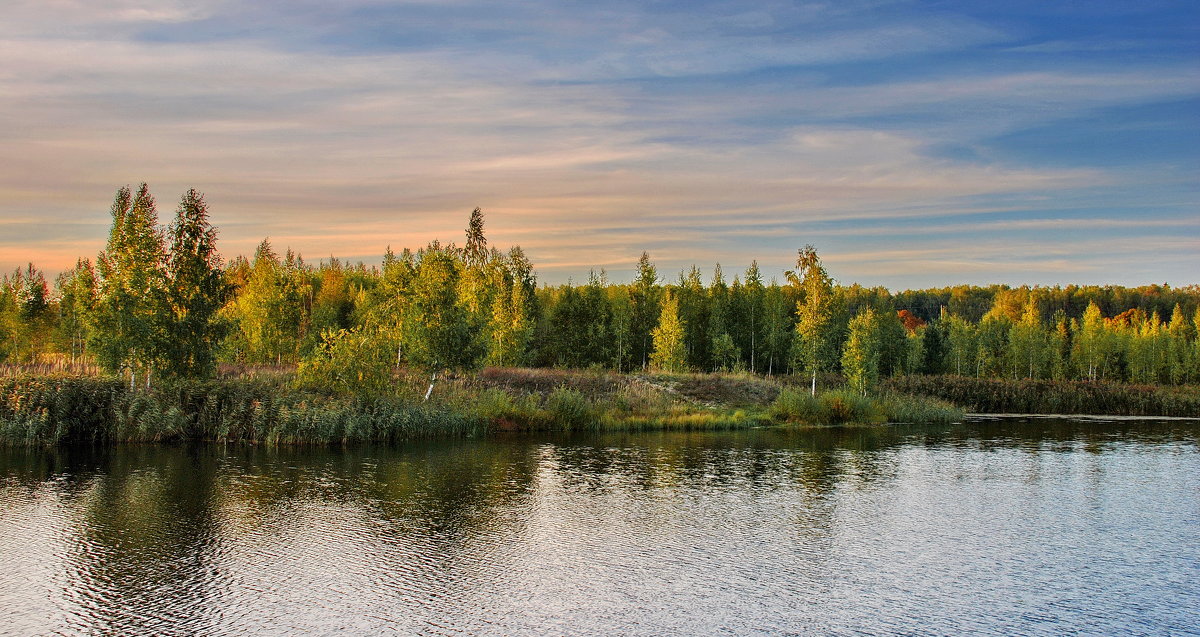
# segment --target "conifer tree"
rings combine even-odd
[[[708,368],[709,350],[708,324],[709,320],[709,306],[707,294],[704,288],[699,270],[694,264],[688,273],[680,272],[676,293],[680,308],[679,311],[680,317],[686,327],[685,339],[688,356],[688,366],[697,369],[704,369]]]
[[[758,353],[762,346],[764,326],[764,298],[765,290],[762,277],[756,259],[751,264],[745,273],[742,308],[745,316],[745,334],[743,346],[744,357],[749,363],[749,367],[752,372],[758,372],[759,360]]]
[[[764,293],[764,348],[767,361],[766,371],[769,376],[779,371],[780,364],[784,362],[787,353],[790,349],[794,326],[791,319],[794,303],[790,304],[785,292],[774,279]]]
[[[632,307],[632,324],[634,351],[635,358],[644,370],[648,366],[651,349],[651,333],[656,325],[661,311],[659,298],[660,294],[657,270],[651,262],[647,253],[643,252],[639,260],[636,278],[631,288],[630,298]]]
[[[482,268],[488,258],[487,241],[484,234],[483,214],[480,207],[476,207],[471,213],[468,227],[466,231],[466,242],[464,248],[465,261],[467,266],[473,268]]]
[[[611,367],[619,372],[623,372],[630,367],[633,337],[632,320],[632,307],[628,286],[610,286],[610,291],[607,297],[611,319],[610,326],[610,337],[612,341],[612,351]]]
[[[213,372],[216,349],[225,332],[224,325],[217,321],[217,313],[224,304],[229,291],[216,248],[217,230],[210,224],[207,206],[202,194],[190,188],[182,198],[169,232],[171,242],[167,259],[166,310],[162,317],[167,324],[158,332],[166,337],[160,348],[167,373],[184,377],[207,377]]]

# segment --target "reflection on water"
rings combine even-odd
[[[210,634],[380,633],[468,634],[961,633],[1185,633],[1200,625],[1200,423],[1097,423],[1039,420],[976,423],[957,426],[508,438],[427,443],[395,448],[273,449],[239,446],[135,446],[112,449],[0,450],[0,603],[7,616],[1,633]]]

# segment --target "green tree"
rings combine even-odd
[[[688,356],[688,366],[697,369],[707,369],[709,365],[709,342],[708,327],[710,310],[707,293],[703,285],[700,270],[694,264],[686,274],[681,270],[676,291],[676,296],[679,303],[679,315],[686,328],[685,340]]]
[[[875,311],[868,306],[864,311],[856,315],[849,323],[849,334],[842,356],[842,369],[851,388],[860,394],[864,395],[877,384],[880,372],[881,347],[878,321]]]
[[[244,361],[259,363],[281,363],[286,355],[290,359],[296,350],[301,309],[297,282],[289,282],[298,278],[300,267],[293,258],[287,270],[275,253],[268,239],[264,239],[257,247],[247,282],[239,292],[231,308],[232,319],[238,328],[237,341]]]
[[[612,358],[610,364],[612,368],[620,372],[630,368],[632,363],[633,323],[633,313],[629,290],[627,286],[610,286],[607,296],[609,311],[611,317],[610,328],[610,336],[612,343]]]
[[[1051,339],[1042,326],[1035,298],[1031,295],[1018,322],[1011,327],[1008,348],[1009,365],[1012,376],[1034,379],[1043,377],[1051,355]]]
[[[440,369],[467,370],[476,368],[482,355],[472,334],[467,307],[459,300],[458,293],[464,265],[452,251],[432,245],[421,254],[404,323],[404,344],[409,362],[430,372],[435,380]]]
[[[1072,319],[1069,319],[1064,311],[1060,310],[1054,316],[1054,329],[1050,337],[1049,355],[1051,359],[1051,378],[1055,380],[1068,380],[1072,378],[1071,365],[1072,334],[1071,323]]]
[[[164,338],[160,348],[166,373],[181,377],[207,377],[213,373],[216,348],[225,333],[225,325],[218,321],[218,312],[224,305],[229,292],[216,248],[217,230],[210,224],[207,206],[202,194],[190,188],[181,199],[174,222],[169,229],[170,245],[167,261],[165,288],[166,311],[159,315],[166,322],[158,331]]]
[[[687,369],[687,354],[685,340],[685,326],[678,316],[679,302],[675,295],[668,293],[662,305],[662,309],[657,324],[652,333],[653,343],[653,351],[650,363],[653,368],[673,372],[681,372]]]
[[[743,354],[743,359],[749,361],[750,371],[757,372],[759,365],[759,351],[762,346],[765,324],[764,315],[765,289],[757,261],[753,260],[750,266],[745,273],[745,281],[742,292],[741,313],[744,318],[743,341],[741,347]]]
[[[773,281],[767,288],[764,295],[764,353],[767,359],[767,375],[773,375],[777,370],[777,366],[783,363],[790,348],[795,328],[791,318],[794,303],[790,303],[785,290]]]
[[[387,339],[382,337],[369,327],[357,326],[350,329],[325,330],[317,347],[302,358],[297,369],[297,380],[300,385],[370,397],[382,396],[392,390],[392,351]]]
[[[1192,379],[1191,373],[1193,350],[1191,341],[1195,338],[1194,330],[1187,320],[1180,304],[1176,303],[1173,309],[1171,318],[1167,328],[1167,361],[1169,382],[1173,384],[1185,384]]]
[[[638,263],[637,275],[631,288],[630,298],[632,307],[632,325],[634,354],[635,358],[644,369],[648,366],[651,349],[651,332],[655,328],[661,311],[659,282],[656,268],[650,261],[647,253],[643,252]]]
[[[944,326],[947,337],[947,351],[949,363],[946,367],[958,376],[976,373],[977,343],[975,326],[965,319],[955,314],[944,313],[940,322]]]
[[[815,396],[817,374],[831,366],[835,350],[831,320],[833,300],[833,284],[813,246],[809,245],[799,251],[796,271],[788,273],[789,277],[799,282],[804,296],[798,304],[796,313],[798,320],[796,327],[798,358],[802,367],[811,378],[811,392]]]
[[[85,358],[87,354],[88,325],[92,320],[92,315],[95,310],[97,299],[96,273],[89,259],[79,258],[74,268],[61,274],[56,281],[59,299],[59,319],[57,329],[58,339],[62,346],[69,354],[72,363]]]
[[[905,339],[905,354],[903,362],[903,374],[919,374],[924,372],[926,356],[926,335],[936,330],[930,324],[918,325],[913,331],[907,333]]]
[[[976,327],[976,375],[980,377],[1000,377],[1004,375],[1009,350],[1010,332],[1012,325],[1011,319],[1006,315],[989,314],[982,319]]]
[[[89,346],[102,366],[110,371],[129,371],[131,387],[135,382],[138,371],[143,369],[148,384],[161,336],[156,331],[164,281],[164,267],[165,253],[162,236],[157,226],[157,214],[154,200],[144,182],[135,195],[126,187],[119,189],[111,209],[113,223],[106,248],[97,259],[97,270],[100,280],[94,323],[89,328]]]
[[[1097,304],[1093,301],[1089,303],[1074,337],[1074,357],[1077,362],[1077,366],[1085,380],[1096,380],[1105,378],[1110,374],[1116,358],[1118,347],[1116,335],[1105,321]]]

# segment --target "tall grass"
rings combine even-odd
[[[964,411],[944,401],[925,398],[888,394],[867,397],[848,390],[834,390],[821,393],[814,397],[807,391],[792,389],[784,389],[768,409],[769,416],[777,422],[817,425],[843,424],[921,423],[943,423],[959,421],[964,417]]]
[[[246,379],[175,383],[151,390],[130,390],[121,380],[106,378],[50,377],[13,377],[0,380],[0,441],[8,444],[45,445],[79,442],[146,442],[204,440],[307,444],[408,440],[416,438],[470,435],[484,430],[479,419],[437,405],[429,406],[394,398],[371,400],[296,391],[276,379],[260,380]]]
[[[1104,382],[990,379],[953,376],[913,376],[893,377],[884,383],[885,388],[895,393],[936,398],[966,406],[969,411],[980,413],[1017,413],[1200,417],[1200,387],[1166,387]]]

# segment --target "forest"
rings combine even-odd
[[[1200,382],[1200,286],[952,287],[898,292],[836,283],[812,246],[799,247],[794,268],[781,279],[765,280],[755,261],[742,271],[688,269],[677,274],[660,273],[647,253],[641,254],[633,282],[613,282],[602,269],[579,283],[539,286],[533,263],[518,245],[503,251],[487,242],[481,209],[470,212],[463,244],[434,242],[415,250],[385,251],[380,264],[347,263],[331,257],[312,264],[288,248],[282,254],[265,238],[251,257],[222,258],[204,197],[192,189],[183,195],[169,224],[160,227],[155,199],[146,186],[119,189],[111,206],[112,227],[105,247],[94,260],[85,258],[50,282],[33,263],[4,276],[0,285],[0,363],[76,369],[89,365],[147,387],[160,378],[207,378],[223,366],[294,366],[298,382],[353,393],[385,392],[396,369],[467,372],[486,366],[682,372],[732,371],[767,376],[797,375],[813,388],[831,381],[865,394],[891,376],[920,374],[985,378],[1181,385]]]

